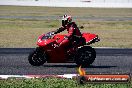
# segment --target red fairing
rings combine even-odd
[[[96,38],[97,38],[97,35],[89,33],[84,33],[83,32],[82,37],[84,37],[86,41],[86,43],[89,43]]]
[[[62,51],[62,48],[55,48],[64,38],[65,35],[56,35],[50,39],[42,39],[45,35],[46,34],[41,34],[43,35],[39,36],[37,43],[38,46],[43,48],[44,51],[48,54],[49,58],[50,59],[46,62],[51,63],[59,63],[66,62],[66,57],[64,53],[65,53],[63,49]]]
[[[60,34],[56,35],[55,34],[54,39],[57,40],[57,43],[60,43],[65,39],[63,38],[67,35],[58,35]]]
[[[65,48],[61,47],[57,47],[64,39],[65,36],[68,36],[66,35],[62,35],[56,34],[58,35],[52,35],[52,32],[50,32],[46,34],[41,34],[43,35],[39,36],[37,43],[37,45],[43,49],[43,51],[45,51],[48,56],[48,61],[46,62],[51,63],[63,63],[68,62],[67,58],[69,58],[66,56],[69,56],[65,53],[67,52]],[[96,38],[98,38],[98,36],[94,34],[87,33],[83,33],[82,36],[85,40],[87,45],[89,43]],[[74,48],[77,48],[81,46],[85,46],[82,44],[84,44],[81,40],[80,41],[79,45],[73,45]],[[74,53],[77,52],[73,50],[72,52]],[[73,48],[69,48],[69,50],[71,49]],[[73,41],[72,41],[73,43],[75,42]]]
[[[46,45],[47,45],[52,42],[56,42],[55,41],[54,39],[46,40],[42,40],[42,37],[46,35],[45,34],[41,34],[43,35],[39,36],[37,43],[38,46],[43,47]]]

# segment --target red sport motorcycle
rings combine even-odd
[[[75,41],[71,41],[71,43],[68,47],[68,49],[63,48],[58,46],[61,41],[66,38],[66,35],[59,34],[53,35],[53,32],[48,32],[47,34],[43,34],[38,38],[37,45],[40,47],[38,47],[33,51],[29,54],[28,59],[29,63],[34,66],[39,66],[44,64],[45,62],[50,63],[66,63],[73,62],[77,64],[77,66],[81,66],[80,65],[84,66],[88,66],[93,63],[96,57],[96,53],[94,49],[95,48],[90,47],[89,45],[91,44],[99,41],[98,35],[89,33],[82,33],[82,37],[79,40],[79,42]]]

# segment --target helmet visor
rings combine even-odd
[[[62,26],[66,26],[68,22],[67,20],[62,20]]]

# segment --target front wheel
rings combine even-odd
[[[93,63],[96,57],[96,51],[94,50],[95,49],[89,46],[85,46],[80,48],[79,48],[76,55],[75,56],[75,61],[78,66],[81,66],[79,65],[84,66],[88,66]]]
[[[44,52],[41,52],[43,51],[38,48],[35,48],[37,49],[33,51],[29,54],[28,59],[29,63],[34,66],[40,66],[44,64],[47,60],[46,55]]]

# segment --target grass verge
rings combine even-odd
[[[0,19],[0,47],[4,48],[8,48],[10,47],[14,48],[29,47],[36,47],[36,43],[38,36],[42,34],[42,33],[46,33],[50,31],[55,30],[60,27],[60,22],[57,20],[31,20],[13,19]],[[98,47],[113,47],[128,48],[132,48],[132,21],[100,21],[91,21],[77,20],[77,24],[79,24],[79,26],[84,26],[84,29],[81,29],[81,32],[88,32],[98,34],[101,40],[101,41],[97,43],[93,44],[93,46]],[[62,33],[67,33],[66,31]]]
[[[130,8],[87,8],[71,7],[49,7],[33,6],[0,6],[0,16],[61,16],[65,14],[69,14],[73,16],[81,16],[96,17],[132,17],[132,9]]]
[[[76,80],[68,79],[51,78],[50,78],[47,78],[43,79],[16,79],[18,80],[14,79],[0,80],[0,88],[131,88],[132,86],[132,81],[129,83],[125,83],[127,84],[123,83],[124,84],[119,83],[110,83],[112,84],[108,83],[110,84],[106,83],[108,84],[103,83],[95,84],[88,84],[88,83],[83,85],[79,85]]]
[[[0,48],[11,48],[32,47],[36,47],[36,43],[38,36],[42,34],[42,33],[46,33],[52,30],[54,30],[60,27],[60,23],[62,23],[58,20],[47,20],[27,19],[16,19],[10,18],[12,19],[6,19],[0,18]],[[116,8],[118,9],[112,8],[64,8],[54,7],[56,8],[48,7],[36,7],[16,6],[0,6],[0,16],[45,16],[43,17],[50,16],[61,16],[66,13],[72,15],[72,16],[89,17],[132,17],[132,9],[127,8],[127,9],[120,8],[122,9]],[[99,47],[111,47],[128,48],[132,48],[132,21],[94,21],[82,20],[76,19],[78,25],[80,26],[84,26],[84,29],[81,29],[81,32],[88,32],[98,34],[101,40],[101,41],[97,43],[92,45],[92,46]]]

